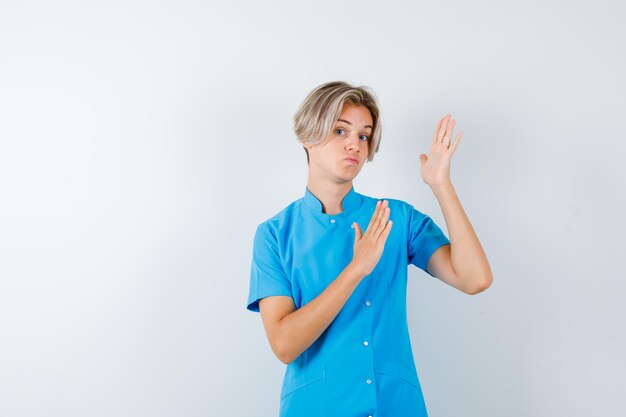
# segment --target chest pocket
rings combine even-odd
[[[319,368],[294,377],[290,380],[285,381],[282,388],[280,404],[280,417],[322,417],[326,416],[327,410],[326,387],[326,377],[324,367]]]

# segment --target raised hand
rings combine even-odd
[[[420,155],[421,173],[424,182],[430,186],[450,183],[450,160],[458,145],[462,135],[460,131],[451,147],[450,144],[453,129],[456,121],[448,114],[439,121],[436,127],[429,153]]]
[[[359,225],[355,222],[353,226],[355,230],[354,253],[353,258],[351,263],[365,276],[371,273],[379,261],[384,249],[385,243],[392,227],[392,222],[389,218],[390,214],[390,209],[388,206],[388,200],[378,201],[376,208],[365,233],[363,234]]]

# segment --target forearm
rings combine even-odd
[[[461,205],[452,183],[431,186],[442,210],[448,230],[451,248],[451,261],[456,274],[466,282],[468,287],[475,288],[486,288],[492,283],[492,273],[487,258],[468,218]]]
[[[364,276],[360,271],[350,263],[326,289],[315,298],[300,308],[282,318],[280,324],[281,331],[280,342],[281,359],[286,363],[290,363],[316,341],[336,317]]]

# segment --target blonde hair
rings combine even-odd
[[[378,151],[381,139],[381,116],[375,93],[368,86],[353,86],[343,81],[332,81],[320,85],[310,92],[294,115],[294,130],[300,142],[315,145],[322,143],[332,130],[334,124],[340,117],[344,103],[348,103],[365,106],[370,112],[373,120],[373,128],[369,143],[367,161],[373,161],[374,154]],[[309,162],[308,149],[303,146],[307,156],[307,165]]]

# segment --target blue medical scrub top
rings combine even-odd
[[[430,257],[435,250],[450,242],[433,220],[404,201],[387,198],[393,225],[377,266],[361,281],[331,324],[315,342],[286,367],[280,397],[280,417],[409,417],[428,416],[413,357],[406,316],[407,264],[413,264],[432,276],[426,269]],[[278,295],[291,296],[298,309],[315,298],[342,272],[352,259],[355,230],[350,225],[356,221],[365,233],[378,199],[359,194],[352,187],[342,201],[342,213],[330,215],[323,213],[321,201],[306,187],[304,196],[260,224],[255,232],[247,310],[259,312],[258,302],[261,298]]]

